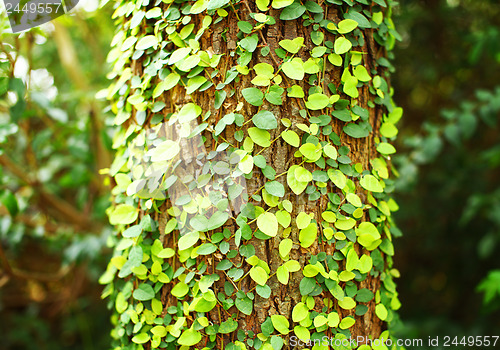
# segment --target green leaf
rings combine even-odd
[[[150,340],[150,336],[148,333],[144,333],[144,332],[136,335],[132,338],[132,342],[136,343],[137,344],[142,344],[147,342]]]
[[[361,178],[360,183],[360,185],[365,189],[372,192],[376,192],[380,193],[383,192],[383,188],[379,181],[372,175],[365,175]]]
[[[352,218],[349,218],[345,219],[340,219],[335,222],[335,227],[340,230],[348,230],[354,227],[356,223],[356,220]]]
[[[299,322],[305,319],[309,314],[309,310],[304,302],[299,302],[293,309],[292,314],[292,318],[293,322]]]
[[[181,237],[180,238],[178,242],[178,247],[179,251],[185,250],[190,248],[190,247],[194,246],[199,239],[199,232],[197,231],[192,231]]]
[[[190,122],[191,121],[195,119],[201,114],[202,110],[199,106],[195,104],[190,102],[190,103],[185,104],[178,113],[178,118],[179,122],[184,123]]]
[[[269,236],[274,237],[277,235],[278,231],[278,222],[275,215],[274,214],[269,212],[265,212],[260,215],[257,219],[257,225],[259,229],[260,230],[264,233]]]
[[[296,222],[298,229],[303,229],[307,227],[311,222],[311,216],[307,214],[304,212],[300,212],[297,217],[296,220]]]
[[[301,245],[304,249],[309,247],[316,241],[317,237],[317,227],[316,223],[310,223],[307,227],[299,231],[299,241]]]
[[[246,295],[245,298],[236,298],[235,303],[235,305],[239,311],[246,315],[251,315],[253,311],[253,303]]]
[[[336,160],[338,156],[338,154],[337,149],[333,146],[329,144],[328,144],[324,146],[323,151],[325,154],[325,155],[334,160]]]
[[[157,98],[159,96],[165,91],[167,91],[176,86],[180,79],[180,75],[176,73],[170,73],[165,79],[159,83],[153,91],[153,98]]]
[[[297,166],[297,168],[295,168],[294,175],[297,181],[302,182],[308,183],[308,182],[312,181],[313,178],[311,172],[308,170],[300,166]]]
[[[329,101],[329,97],[321,93],[316,93],[309,96],[308,99],[306,103],[306,107],[311,110],[319,110],[325,108],[330,103]]]
[[[253,28],[252,24],[246,21],[239,21],[237,24],[239,29],[246,34],[250,34],[252,32]]]
[[[116,225],[121,224],[125,225],[130,224],[136,221],[138,216],[138,212],[135,207],[125,204],[120,204],[116,206],[109,216],[109,221],[111,225]]]
[[[340,55],[345,53],[349,51],[352,47],[352,43],[347,39],[343,37],[339,37],[335,40],[334,47],[334,52],[338,55]]]
[[[294,328],[294,332],[297,337],[301,340],[305,342],[307,342],[309,339],[310,341],[310,332],[306,327],[300,326],[295,326]]]
[[[297,180],[295,174],[295,170],[299,168],[300,167],[296,165],[292,165],[289,169],[287,173],[287,183],[288,185],[296,195],[298,195],[302,193],[306,188],[308,184],[308,182],[302,182]]]
[[[375,312],[378,318],[382,320],[383,321],[387,319],[388,313],[387,309],[386,308],[383,304],[377,304],[375,308]]]
[[[332,64],[339,67],[342,66],[343,59],[342,58],[340,55],[333,53],[331,53],[328,57],[328,59],[330,62]]]
[[[250,277],[257,283],[263,287],[266,283],[269,277],[265,270],[261,267],[259,266],[255,266],[250,269]]]
[[[174,296],[178,298],[182,298],[183,297],[189,292],[189,288],[187,284],[183,282],[179,282],[173,287],[170,293]]]
[[[356,301],[363,303],[366,303],[372,300],[374,296],[374,293],[368,289],[364,288],[361,288],[356,294]]]
[[[259,10],[263,12],[267,11],[270,0],[256,0],[256,4]]]
[[[355,76],[350,76],[346,79],[345,79],[343,87],[343,91],[348,95],[353,98],[355,98],[359,97],[359,92],[357,88],[358,80]]]
[[[366,129],[358,124],[354,123],[349,123],[343,127],[343,131],[348,135],[354,138],[363,138],[369,136],[370,132]]]
[[[281,315],[271,315],[271,320],[274,327],[277,331],[284,335],[288,334],[289,332],[289,322],[286,317],[285,317]]]
[[[281,133],[281,137],[289,144],[295,147],[299,147],[300,143],[300,139],[296,132],[292,130],[286,130]]]
[[[293,0],[273,0],[272,2],[272,6],[274,9],[278,9],[289,6],[290,5],[295,1]]]
[[[230,2],[230,0],[210,0],[207,8],[209,10],[213,10],[221,8]]]
[[[141,301],[145,301],[153,299],[155,297],[155,293],[153,287],[147,283],[143,283],[138,286],[138,288],[134,290],[133,295],[134,299]]]
[[[299,148],[300,152],[304,155],[305,158],[312,162],[316,162],[322,155],[322,151],[321,146],[320,144],[316,145],[315,145],[311,143],[305,143]]]
[[[170,57],[168,63],[170,65],[174,64],[180,61],[186,57],[188,56],[191,51],[191,48],[187,47],[185,48],[180,48],[174,51]]]
[[[262,76],[268,78],[268,79],[272,79],[274,76],[274,67],[267,63],[258,63],[253,67],[255,72],[258,76]]]
[[[364,66],[360,65],[359,65],[355,67],[353,72],[355,77],[360,81],[365,82],[367,82],[371,80],[371,76],[369,74],[367,70]]]
[[[351,19],[345,19],[338,23],[338,31],[340,34],[344,34],[348,33],[352,31],[358,27],[358,23],[355,21]]]
[[[260,89],[256,88],[246,88],[242,90],[242,94],[246,101],[252,105],[257,107],[262,105],[263,104],[264,94]]]
[[[180,345],[187,346],[193,346],[200,342],[202,338],[202,337],[201,333],[191,328],[184,331],[177,341]]]
[[[284,187],[280,182],[276,181],[272,181],[270,182],[266,182],[265,184],[265,188],[268,193],[274,196],[281,197],[283,197],[285,193],[285,191]]]
[[[301,5],[299,1],[295,1],[294,3],[289,6],[288,6],[281,11],[280,18],[282,20],[293,20],[298,18],[304,14],[306,10],[305,6]]]
[[[146,35],[139,40],[136,45],[136,50],[145,50],[151,47],[158,45],[158,39],[153,35]]]
[[[277,278],[279,282],[285,285],[287,285],[289,280],[289,272],[286,268],[285,266],[279,266],[276,273]]]
[[[255,126],[259,128],[259,129],[268,130],[274,129],[278,127],[277,121],[273,113],[269,111],[263,110],[253,116],[252,120]]]
[[[288,95],[289,97],[302,98],[305,96],[303,89],[299,86],[298,85],[294,85],[287,89],[288,93]]]
[[[366,17],[360,13],[351,9],[346,13],[344,14],[344,18],[348,19],[352,19],[358,23],[358,27],[363,28],[371,28],[371,24],[370,23]]]
[[[292,79],[299,80],[303,80],[304,76],[304,72],[303,63],[301,59],[296,57],[293,60],[283,63],[282,67],[281,67],[286,76]]]
[[[286,257],[290,252],[293,246],[293,242],[291,239],[287,238],[281,241],[279,245],[279,252],[282,257]]]
[[[355,324],[355,320],[353,317],[349,316],[344,318],[343,318],[339,325],[339,328],[343,329],[347,329],[351,327]]]
[[[382,142],[377,146],[377,150],[379,153],[388,155],[396,153],[396,150],[394,146],[388,143]]]
[[[239,42],[240,47],[250,52],[254,52],[256,50],[258,43],[258,35],[256,34],[252,34],[254,35],[248,36],[246,37]]]
[[[262,147],[268,147],[271,145],[269,132],[260,129],[256,127],[252,127],[248,129],[248,133],[253,142]]]
[[[300,49],[300,48],[304,46],[304,38],[302,37],[298,37],[292,40],[288,39],[282,40],[279,43],[280,46],[287,51],[291,53],[296,54]]]
[[[344,189],[347,183],[347,179],[346,177],[340,170],[336,169],[329,169],[327,172],[328,176],[333,183],[340,189]]]
[[[227,318],[229,319],[225,321],[220,324],[219,329],[219,333],[226,334],[228,334],[234,332],[238,327],[238,322],[232,318]]]
[[[394,124],[387,122],[386,122],[381,125],[380,130],[379,130],[382,136],[389,138],[395,137],[398,133],[398,130]]]

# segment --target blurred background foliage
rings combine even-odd
[[[106,87],[106,55],[113,35],[112,6],[97,9],[97,0],[86,0],[70,15],[18,36],[7,33],[8,24],[4,14],[0,15],[0,325],[3,337],[0,349],[109,349],[109,312],[100,298],[101,288],[97,282],[109,256],[106,244],[110,230],[104,213],[107,206],[109,187],[98,171],[110,165],[111,119],[103,112],[107,107],[95,99],[96,92]],[[393,80],[396,102],[406,110],[398,143],[399,155],[393,159],[400,172],[397,198],[401,208],[396,217],[405,236],[397,240],[396,264],[402,275],[398,287],[403,304],[398,335],[407,339],[441,335],[494,335],[500,328],[500,263],[497,258],[500,252],[500,81],[500,5],[497,0],[401,0],[397,15],[398,29],[404,39],[396,46]]]

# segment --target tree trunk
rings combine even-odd
[[[386,325],[396,321],[399,303],[392,278],[398,274],[392,267],[392,236],[398,234],[390,215],[398,207],[388,194],[392,191],[390,156],[395,150],[388,142],[396,136],[401,110],[393,106],[389,82],[387,53],[397,36],[390,18],[391,10],[384,0],[355,2],[335,0],[303,3],[291,0],[255,1],[202,0],[185,2],[159,1],[143,6],[120,2],[115,13],[119,29],[109,57],[115,64],[116,81],[108,91],[119,128],[113,142],[118,151],[109,174],[114,177],[114,207],[109,209],[110,222],[117,227],[116,253],[102,279],[118,313],[112,335],[120,348],[165,348],[268,349],[295,349],[310,341],[317,349],[328,348],[319,340],[353,338],[361,345],[369,339],[387,338]],[[204,172],[212,175],[204,183],[198,175]]]

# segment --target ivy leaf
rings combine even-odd
[[[289,272],[286,268],[286,267],[282,265],[283,266],[279,266],[276,273],[277,278],[279,282],[285,285],[287,285],[289,280]]]
[[[185,48],[180,48],[174,51],[170,57],[168,63],[170,65],[172,65],[180,61],[186,57],[188,56],[191,51],[191,48],[187,47]]]
[[[136,221],[138,216],[138,212],[135,207],[125,204],[119,204],[111,213],[109,217],[109,221],[111,225],[125,224],[124,225],[130,224]]]
[[[289,322],[286,317],[285,317],[281,315],[272,315],[271,318],[272,323],[275,329],[282,334],[285,335],[289,333]]]
[[[265,130],[269,130],[277,128],[277,121],[273,113],[272,112],[263,110],[253,116],[252,120],[255,126],[261,129]]]
[[[317,237],[317,227],[316,223],[310,223],[307,227],[299,231],[299,241],[301,245],[304,249],[309,247],[316,241]]]
[[[251,315],[253,310],[253,303],[246,295],[245,298],[236,298],[235,303],[235,305],[239,311],[246,315]]]
[[[347,183],[347,179],[346,177],[340,170],[336,169],[329,169],[327,172],[328,176],[333,183],[340,189],[344,189]]]
[[[319,143],[317,146],[311,143],[304,143],[299,149],[302,154],[308,161],[312,162],[316,162],[322,155],[322,151],[321,146]]]
[[[269,277],[265,270],[261,267],[259,266],[255,266],[250,269],[250,277],[257,283],[263,287],[266,283]]]
[[[294,3],[289,6],[288,6],[281,11],[280,18],[282,20],[293,20],[298,18],[304,14],[306,10],[305,6],[301,5],[299,1],[295,1]],[[293,0],[275,0],[282,2],[286,1],[288,2]]]
[[[324,108],[327,107],[330,102],[328,96],[325,95],[321,93],[316,93],[309,96],[308,99],[306,103],[306,107],[311,110],[319,110]]]
[[[295,168],[294,175],[298,182],[303,182],[307,183],[313,180],[312,175],[310,171],[300,166],[297,166],[297,168]]]
[[[371,28],[371,24],[370,23],[366,17],[360,13],[351,9],[344,15],[345,20],[346,19],[351,19],[357,22],[359,27],[362,28]]]
[[[372,175],[366,175],[362,177],[360,181],[360,185],[365,189],[372,192],[376,192],[380,193],[383,192],[383,188],[378,180]]]
[[[250,52],[254,52],[257,47],[258,43],[258,35],[256,34],[252,34],[254,35],[248,36],[246,37],[239,42],[240,47]]]
[[[389,143],[381,142],[377,147],[377,151],[382,154],[386,154],[387,155],[395,153],[396,151],[395,147]]]
[[[286,257],[290,252],[293,246],[293,242],[291,239],[287,238],[283,240],[282,240],[279,245],[279,252],[282,257]]]
[[[141,301],[145,301],[150,300],[154,298],[155,294],[153,287],[149,284],[145,283],[143,283],[138,286],[138,288],[134,290],[133,295],[134,299]]]
[[[262,105],[263,104],[264,94],[260,89],[256,88],[246,88],[242,90],[242,94],[246,101],[252,105],[257,107]]]
[[[296,54],[300,49],[300,48],[304,46],[304,38],[302,37],[298,37],[292,40],[288,39],[282,40],[279,43],[280,46],[287,51],[291,53]]]
[[[287,89],[289,97],[302,98],[305,96],[303,89],[299,86],[298,85],[294,85]]]
[[[300,139],[296,132],[292,130],[286,130],[282,132],[281,137],[289,144],[295,147],[299,147],[300,143]]]
[[[338,31],[340,34],[344,34],[348,33],[352,31],[358,27],[358,23],[355,21],[351,19],[345,19],[338,23]]]
[[[230,2],[230,0],[210,0],[207,7],[208,10],[213,10],[221,8]]]
[[[199,232],[197,231],[193,231],[188,233],[181,237],[180,238],[178,242],[178,248],[180,251],[188,249],[196,244],[196,243],[199,239]]]
[[[252,141],[258,145],[262,147],[268,147],[271,145],[269,132],[260,129],[256,127],[252,127],[248,129],[248,133]]]
[[[265,188],[268,193],[274,196],[279,197],[283,197],[285,193],[285,191],[284,187],[280,182],[276,181],[272,181],[270,182],[266,182],[265,184]]]
[[[361,126],[361,125],[354,123],[349,123],[343,127],[343,131],[348,135],[354,138],[363,138],[368,136],[370,132],[366,129]]]
[[[272,2],[272,6],[274,9],[278,9],[289,6],[290,5],[295,1],[293,0],[273,0]]]
[[[290,167],[287,173],[287,183],[288,185],[296,195],[298,195],[302,193],[306,188],[308,184],[308,182],[302,182],[297,180],[295,174],[295,170],[300,166],[296,165],[292,165],[294,166]]]
[[[388,316],[388,312],[386,308],[383,304],[377,304],[375,308],[375,312],[378,318],[382,320],[382,321],[386,320],[387,316]]]
[[[137,344],[142,344],[148,342],[150,339],[150,335],[147,333],[146,333],[143,332],[136,335],[132,338],[132,342],[136,343]]]
[[[257,219],[257,225],[259,229],[260,230],[264,233],[269,236],[274,237],[277,235],[278,231],[278,222],[275,215],[274,214],[269,212],[265,212],[260,215]]]
[[[187,284],[183,282],[179,282],[172,288],[171,293],[173,295],[177,298],[181,298],[185,296],[189,291],[189,288]]]
[[[367,70],[364,66],[360,65],[356,66],[356,67],[353,72],[355,77],[360,81],[365,82],[367,82],[371,80],[371,76],[369,74]]]
[[[153,35],[146,35],[139,40],[136,45],[136,50],[145,50],[151,47],[158,45],[158,39]]]
[[[359,97],[359,92],[357,88],[358,80],[357,78],[353,76],[349,76],[344,82],[343,87],[343,91],[349,96],[353,98],[355,98]]]
[[[311,219],[310,215],[309,215],[304,212],[300,212],[297,217],[296,220],[297,227],[300,229],[303,229],[310,225]]]
[[[339,37],[335,40],[334,47],[334,52],[338,55],[340,55],[345,53],[349,51],[352,47],[352,43],[347,39],[343,37]]]
[[[302,302],[299,302],[294,308],[292,312],[292,318],[293,322],[299,322],[305,319],[309,314],[309,310],[306,305]]]
[[[296,57],[291,61],[285,62],[281,67],[286,76],[292,79],[299,80],[303,80],[304,76],[304,72],[303,63],[301,59]]]
[[[184,331],[177,341],[180,345],[187,346],[193,346],[200,342],[202,338],[202,337],[201,333],[191,328]]]

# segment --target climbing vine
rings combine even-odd
[[[258,0],[254,2],[225,0],[172,1],[117,1],[113,16],[118,29],[107,60],[115,64],[110,76],[114,81],[107,91],[117,130],[113,142],[117,155],[108,173],[113,184],[113,205],[107,214],[118,232],[109,241],[116,251],[100,281],[107,286],[103,293],[117,313],[113,316],[115,349],[187,349],[191,347],[210,349],[271,349],[292,348],[291,337],[315,344],[313,349],[329,348],[318,341],[326,337],[340,340],[363,334],[374,339],[390,338],[383,324],[394,322],[399,303],[393,279],[399,272],[392,268],[393,237],[400,235],[390,215],[399,208],[390,195],[393,189],[391,156],[396,150],[390,141],[395,138],[402,109],[394,106],[388,77],[391,70],[390,51],[399,37],[391,19],[393,1],[343,0],[309,1],[287,0]],[[192,169],[195,157],[201,165]],[[360,349],[372,348],[366,343]]]

